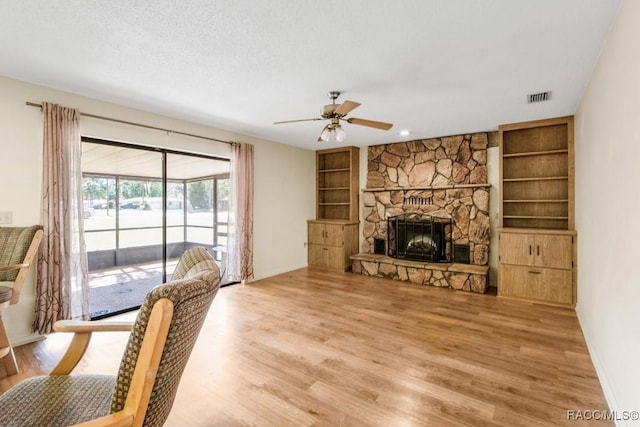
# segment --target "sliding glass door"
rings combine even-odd
[[[229,164],[228,160],[114,143],[83,138],[83,156],[84,220],[90,275],[89,293],[91,318],[100,318],[137,308],[148,291],[153,287],[164,282],[170,277],[181,254],[191,246],[204,246],[222,263],[226,250],[226,207],[228,203],[228,182]]]

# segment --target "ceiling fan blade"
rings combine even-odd
[[[363,119],[357,118],[350,118],[346,120],[348,123],[375,128],[383,130],[388,130],[392,128],[393,124],[389,123],[382,122]]]
[[[361,105],[360,103],[347,100],[346,100],[334,110],[334,113],[338,115],[343,116],[347,114],[354,109],[360,106]]]
[[[310,119],[302,119],[296,120],[280,121],[272,123],[275,125],[276,124],[292,123],[297,122],[312,121],[325,120],[322,118],[312,118]]]

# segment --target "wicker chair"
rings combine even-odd
[[[155,288],[148,294],[133,325],[124,323],[64,321],[56,323],[55,330],[76,332],[65,356],[49,375],[24,380],[0,396],[0,426],[97,426],[162,426],[171,409],[180,378],[211,303],[219,288],[220,280],[217,264],[205,249],[197,247],[187,250],[181,258],[170,282]],[[68,375],[81,359],[93,331],[116,331],[130,330],[131,334],[124,353],[117,376],[93,375]]]
[[[22,287],[34,259],[37,254],[43,234],[41,225],[26,227],[0,227],[0,310],[18,303]],[[0,351],[1,377],[18,373],[18,368],[10,341],[0,311]]]

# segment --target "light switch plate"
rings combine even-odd
[[[4,212],[0,212],[0,224],[12,224],[12,212],[10,211],[6,211]]]

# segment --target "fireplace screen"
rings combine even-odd
[[[387,246],[388,256],[405,259],[409,259],[433,262],[451,262],[452,220],[448,218],[443,218],[428,216],[403,215],[387,218]]]

